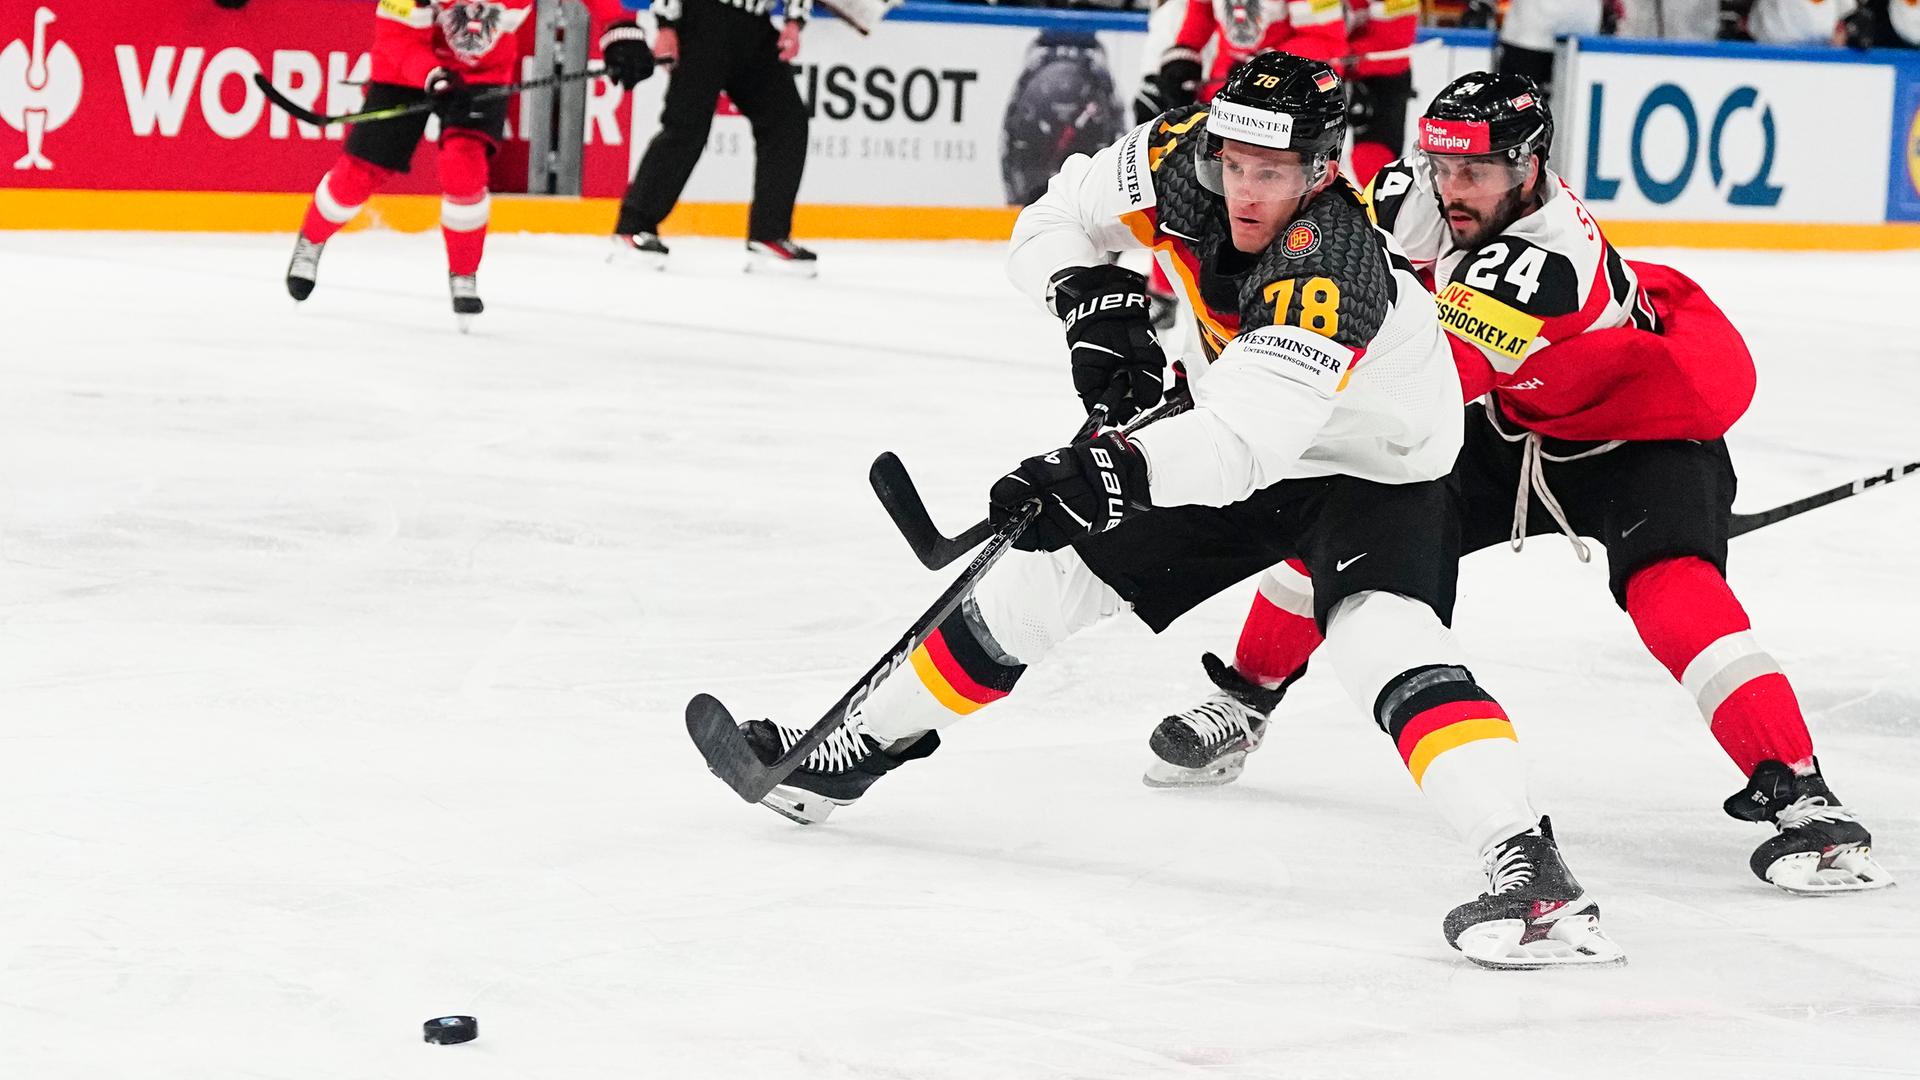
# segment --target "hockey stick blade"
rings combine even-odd
[[[961,573],[879,661],[872,665],[799,739],[772,763],[762,764],[739,732],[730,713],[716,698],[702,693],[691,700],[687,708],[687,729],[711,771],[745,800],[757,803],[779,785],[854,715],[875,689],[901,667],[908,664],[913,653],[929,638],[1011,546],[1016,537],[1039,515],[1039,504],[1034,501],[1015,518],[1001,527]]]
[[[946,537],[936,526],[903,463],[893,452],[884,452],[875,459],[869,470],[870,484],[880,502],[918,560],[928,569],[937,570],[945,567],[984,541],[993,531],[991,523],[983,520],[956,537]]]
[[[686,707],[686,727],[693,741],[704,757],[711,772],[749,803],[757,802],[771,792],[779,781],[759,760],[747,744],[731,714],[722,702],[711,695],[702,693],[691,699]]]

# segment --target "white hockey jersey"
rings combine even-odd
[[[1342,181],[1315,197],[1266,252],[1242,256],[1232,249],[1223,203],[1196,181],[1192,144],[1204,137],[1205,107],[1191,107],[1142,125],[1096,155],[1070,157],[1043,197],[1023,211],[1014,229],[1008,273],[1018,287],[1043,304],[1051,278],[1062,269],[1094,265],[1125,249],[1150,248],[1196,312],[1210,359],[1189,372],[1195,409],[1144,428],[1133,437],[1149,462],[1151,495],[1155,505],[1228,505],[1283,479],[1343,474],[1391,484],[1430,480],[1448,474],[1462,441],[1459,382],[1429,294],[1387,235],[1371,225],[1355,192]]]
[[[1655,311],[1640,289],[1637,274],[1606,240],[1592,216],[1561,178],[1548,169],[1541,184],[1543,204],[1500,233],[1470,250],[1455,247],[1427,170],[1406,159],[1383,168],[1369,187],[1368,198],[1375,221],[1391,233],[1418,271],[1430,272],[1441,323],[1458,339],[1476,347],[1502,379],[1514,374],[1528,357],[1551,344],[1583,332],[1628,326],[1657,331]]]

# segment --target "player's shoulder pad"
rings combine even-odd
[[[1357,193],[1343,179],[1321,194],[1284,230],[1243,283],[1241,299],[1242,328],[1272,325],[1294,326],[1315,332],[1353,350],[1366,347],[1382,327],[1399,289],[1392,276],[1384,234],[1374,228]]]
[[[1158,222],[1164,229],[1188,237],[1200,237],[1207,229],[1214,197],[1201,186],[1196,171],[1192,143],[1205,137],[1204,123],[1208,114],[1206,106],[1188,106],[1168,111],[1144,126],[1150,129],[1146,143],[1147,164],[1157,205]]]
[[[1372,220],[1381,228],[1390,232],[1394,229],[1402,208],[1416,188],[1425,188],[1413,166],[1403,159],[1383,167],[1368,185],[1364,198]]]
[[[1205,138],[1204,126],[1209,110],[1203,103],[1171,109],[1142,126],[1150,130],[1148,141],[1149,169],[1157,174],[1170,159],[1181,160],[1171,152],[1180,145],[1190,149],[1192,141]]]
[[[1466,254],[1451,275],[1452,282],[1486,296],[1536,319],[1551,319],[1579,311],[1583,305],[1579,276],[1569,256],[1521,237],[1503,233],[1488,240]]]

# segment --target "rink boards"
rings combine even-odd
[[[241,14],[202,4],[155,12],[135,26],[104,8],[49,0],[0,24],[0,163],[0,227],[283,231],[296,224],[312,186],[338,153],[340,131],[302,125],[271,108],[249,78],[262,72],[293,96],[336,114],[359,106],[369,28],[354,0],[323,0],[325,19],[298,0],[256,0]],[[1835,248],[1920,247],[1920,55],[1596,39],[1565,44],[1558,78],[1556,164],[1621,244]],[[795,231],[813,238],[999,238],[1067,152],[1097,148],[1126,129],[1147,46],[1143,15],[987,8],[909,2],[866,38],[830,18],[809,28],[794,77],[811,114],[810,153]],[[602,82],[588,98],[582,198],[501,196],[494,204],[496,230],[597,233],[612,229],[613,204],[656,125],[666,79],[654,78],[629,95]],[[666,226],[675,234],[743,233],[753,154],[750,124],[723,99],[681,208]],[[424,145],[411,172],[371,206],[365,221],[411,232],[439,222],[432,146]],[[1442,30],[1415,51],[1416,85],[1425,99],[1456,74],[1487,64],[1490,34]],[[496,192],[525,190],[524,111],[516,110],[492,177]]]

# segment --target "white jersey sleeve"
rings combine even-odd
[[[1013,230],[1007,267],[1008,276],[1019,290],[1044,305],[1049,283],[1060,270],[1105,262],[1109,254],[1151,246],[1152,225],[1141,212],[1157,204],[1147,152],[1150,123],[1136,127],[1113,144],[1092,155],[1074,155],[1065,162],[1040,198],[1021,212]]]
[[[1356,353],[1325,336],[1293,326],[1271,325],[1235,337],[1192,388],[1195,410],[1152,425],[1134,437],[1149,464],[1150,489],[1155,505],[1229,505],[1272,483],[1300,474],[1300,461],[1332,414]]]

